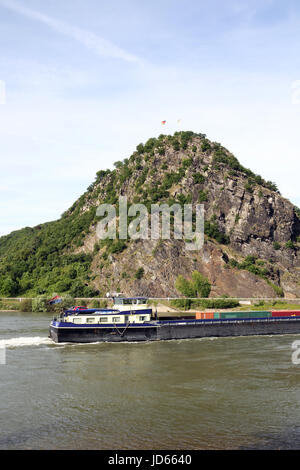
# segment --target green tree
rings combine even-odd
[[[204,298],[209,297],[211,290],[211,285],[208,280],[208,279],[203,276],[200,272],[196,271],[195,270],[192,274],[193,285],[197,293],[197,296],[200,297]]]
[[[5,276],[7,277],[2,278],[0,282],[0,292],[3,297],[10,297],[15,295],[18,289],[17,283],[9,276]]]
[[[32,301],[32,311],[35,312],[46,312],[50,310],[50,306],[49,304],[46,296],[41,296],[34,298]]]
[[[191,298],[195,298],[199,297],[204,298],[208,297],[211,291],[211,285],[208,280],[199,272],[195,270],[192,274],[192,280],[187,280],[181,275],[178,276],[175,284],[175,288],[182,294],[186,297]]]
[[[178,291],[186,297],[188,297],[192,298],[197,297],[197,291],[192,283],[184,278],[183,276],[179,275],[175,283],[175,286]]]

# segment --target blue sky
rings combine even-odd
[[[0,84],[5,84],[5,103],[0,104],[1,179],[0,194],[1,216],[0,235],[25,226],[32,226],[57,218],[84,192],[100,169],[112,168],[114,162],[130,156],[137,144],[163,132],[172,134],[177,130],[189,130],[206,133],[211,140],[220,142],[233,152],[243,165],[277,183],[282,194],[300,207],[300,186],[298,182],[300,146],[300,3],[293,0],[213,0],[209,2],[200,0],[110,0],[47,0],[0,0]],[[162,129],[161,120],[167,120],[167,126]]]

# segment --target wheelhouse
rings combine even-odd
[[[122,312],[107,313],[101,312],[100,315],[96,313],[93,315],[74,315],[70,314],[64,318],[63,322],[76,324],[83,325],[92,325],[99,324],[104,326],[107,324],[122,324],[143,323],[151,321],[151,312],[140,312],[130,313],[127,314]]]
[[[81,325],[98,325],[105,326],[106,324],[110,325],[125,324],[140,323],[151,322],[152,310],[147,304],[147,299],[143,297],[126,298],[120,297],[115,297],[113,308],[109,309],[90,309],[82,307],[74,307],[65,311],[63,317],[63,322]]]
[[[127,298],[117,297],[118,298],[114,298],[114,308],[116,309],[129,310],[134,310],[143,309],[147,308],[147,299],[142,297]]]

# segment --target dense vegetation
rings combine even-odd
[[[75,254],[69,249],[79,246],[94,217],[94,211],[91,210],[82,214],[73,213],[68,219],[63,218],[58,221],[33,228],[26,228],[1,238],[0,249],[0,296],[4,297],[29,296],[44,294],[50,295],[54,292],[67,292],[75,297],[91,297],[97,293],[88,285],[90,277],[90,266],[93,255],[81,253]]]

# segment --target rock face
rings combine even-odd
[[[300,221],[299,210],[279,193],[275,184],[264,180],[250,170],[241,166],[237,159],[226,149],[217,143],[210,142],[205,135],[191,132],[181,132],[171,136],[162,136],[139,145],[131,157],[115,164],[116,170],[99,171],[95,181],[88,189],[58,221],[14,233],[0,240],[0,292],[11,292],[15,296],[34,292],[47,294],[56,290],[60,293],[68,292],[77,297],[85,297],[82,285],[92,289],[101,296],[110,291],[118,291],[128,295],[143,295],[151,297],[172,297],[181,295],[175,288],[176,279],[180,275],[188,279],[195,270],[206,276],[212,285],[211,296],[250,297],[300,297],[299,252]],[[205,243],[201,250],[189,251],[184,239],[158,239],[98,240],[96,230],[99,219],[95,216],[96,208],[105,203],[115,205],[118,216],[119,196],[127,196],[128,206],[134,203],[143,204],[150,213],[151,204],[179,204],[182,209],[185,204],[203,204],[205,212]]]
[[[111,253],[105,262],[101,261],[106,248],[102,247],[94,259],[92,268],[95,275],[94,286],[100,290],[117,289],[129,295],[146,295],[154,297],[176,296],[175,282],[178,274],[188,278],[194,270],[198,270],[208,278],[212,285],[211,296],[255,297],[300,296],[299,260],[297,240],[300,233],[300,221],[297,215],[297,209],[289,201],[282,197],[273,183],[267,182],[247,169],[242,167],[231,153],[218,144],[208,141],[203,134],[180,133],[174,136],[162,136],[137,147],[137,152],[123,163],[118,162],[115,172],[102,172],[86,196],[84,210],[108,200],[112,196],[126,195],[129,202],[154,203],[203,203],[205,208],[206,234],[204,247],[200,252],[186,250],[185,243],[179,240],[129,240],[125,249],[120,253]],[[85,239],[83,250],[90,250],[93,231]],[[136,279],[135,274],[139,268],[143,268],[144,273],[141,279]]]

